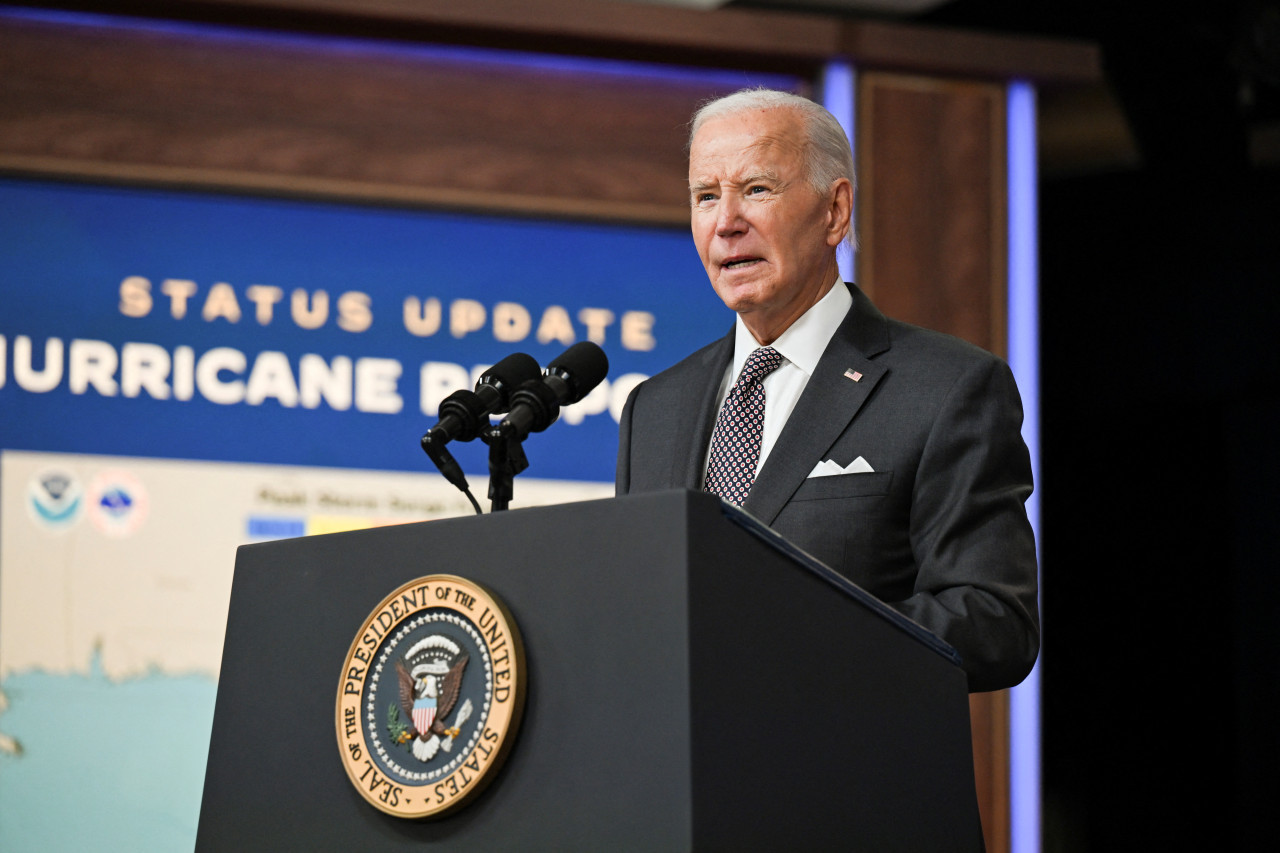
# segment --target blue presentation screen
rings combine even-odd
[[[609,379],[547,430],[525,443],[530,476],[585,480],[612,479],[618,414],[631,386],[729,330],[732,318],[708,285],[687,230],[517,218],[7,179],[0,189],[0,448],[395,470],[433,470],[418,444],[422,433],[436,421],[437,405],[449,392],[473,385],[480,372],[511,352],[526,352],[544,366],[577,340],[600,343],[610,359]],[[466,471],[485,471],[488,450],[479,442],[453,450]]]

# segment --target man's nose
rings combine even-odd
[[[717,236],[729,236],[746,231],[747,225],[744,217],[743,200],[735,193],[724,193],[719,201],[717,209],[716,232]]]

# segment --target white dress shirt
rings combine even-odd
[[[761,449],[756,471],[763,465],[832,337],[852,306],[852,296],[842,281],[838,280],[828,293],[790,326],[771,346],[783,356],[783,363],[763,380],[766,402]],[[721,384],[717,400],[717,413],[752,352],[761,347],[739,316],[736,323],[734,356]],[[704,481],[707,460],[703,462]]]

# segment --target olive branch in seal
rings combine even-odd
[[[387,722],[387,731],[393,742],[398,744],[403,743],[410,739],[407,734],[409,727],[402,718],[398,705],[394,702],[388,703]]]

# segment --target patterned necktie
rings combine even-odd
[[[760,454],[765,410],[765,391],[762,380],[782,364],[783,356],[771,347],[762,347],[752,352],[725,400],[714,427],[704,490],[736,505],[742,505],[753,483]]]

